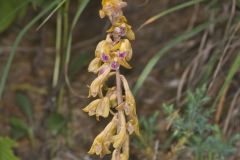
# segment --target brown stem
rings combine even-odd
[[[116,72],[116,79],[117,93],[117,97],[118,105],[119,105],[123,102],[122,93],[122,86],[120,76],[120,72],[119,68]]]

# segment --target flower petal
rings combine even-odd
[[[125,116],[123,112],[119,112],[121,113],[118,113],[118,130],[119,130],[118,134],[113,137],[113,147],[116,148],[120,148],[122,146],[125,141],[127,136],[126,127],[126,123]]]
[[[122,74],[120,77],[123,83],[123,85],[125,92],[125,102],[128,108],[127,109],[127,113],[125,110],[125,112],[128,116],[129,120],[130,119],[128,123],[128,127],[130,127],[129,130],[130,132],[129,133],[131,134],[131,126],[133,126],[135,134],[138,135],[140,135],[139,126],[139,124],[136,112],[136,103],[133,95],[129,87],[128,83],[126,79]]]
[[[89,72],[97,73],[99,68],[100,68],[101,64],[101,59],[99,58],[94,58],[90,63],[88,69]]]
[[[104,97],[104,99],[103,97],[97,107],[96,111],[96,115],[97,117],[101,116],[105,118],[107,118],[109,114],[110,110],[110,102],[108,97]]]
[[[110,67],[107,67],[102,74],[101,74],[91,83],[89,92],[89,96],[91,96],[95,97],[100,93],[105,81],[108,77],[109,74],[111,70]]]
[[[82,110],[85,112],[88,112],[89,116],[92,116],[96,114],[96,109],[100,101],[100,99],[99,99],[92,101],[92,102]]]
[[[108,149],[110,148],[111,140],[116,131],[116,125],[117,123],[116,118],[115,116],[112,120],[105,128],[95,139],[88,153],[91,154],[101,155],[99,156],[102,157],[107,154],[109,154],[112,152]]]
[[[126,55],[126,59],[127,61],[131,60],[132,56],[132,47],[130,41],[127,39],[125,39],[121,41],[121,45],[119,49],[121,53],[122,52],[126,52],[127,54]]]

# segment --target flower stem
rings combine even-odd
[[[122,86],[120,76],[120,72],[119,68],[116,72],[116,79],[117,93],[117,97],[118,105],[119,105],[123,102],[122,93]]]

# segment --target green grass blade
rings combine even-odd
[[[52,11],[45,19],[37,28],[38,31],[46,22],[47,24],[47,22],[54,14],[55,13],[60,9],[58,8],[61,8],[66,1],[67,0],[61,0],[63,1],[59,3]]]
[[[0,83],[0,99],[2,99],[4,89],[9,72],[13,59],[16,53],[16,50],[19,44],[23,37],[30,28],[39,20],[46,14],[56,6],[59,2],[59,0],[54,0],[42,11],[33,19],[26,25],[18,35],[13,45],[7,61],[4,69],[3,70],[3,71]]]
[[[87,5],[90,1],[91,0],[79,0],[79,4],[80,2],[79,7],[76,14],[72,23],[71,29],[73,30],[76,25],[79,18],[86,7]]]
[[[62,21],[61,10],[59,10],[57,14],[56,31],[56,39],[55,43],[56,53],[55,63],[54,67],[53,76],[52,86],[55,87],[57,86],[60,72],[61,60],[61,47],[62,37],[61,39],[62,35]]]
[[[171,49],[180,43],[188,39],[193,37],[199,33],[207,28],[211,23],[212,22],[207,22],[205,23],[200,25],[196,27],[190,31],[186,32],[179,36],[174,39],[165,45],[165,47],[163,48],[153,56],[147,64],[140,76],[134,87],[133,92],[135,94],[136,94],[143,84],[147,77],[150,73],[154,67],[161,58],[164,55]]]
[[[71,50],[72,38],[72,34],[75,27],[79,18],[89,2],[91,1],[89,0],[82,0],[80,1],[79,2],[79,6],[76,14],[71,25],[71,29],[69,35],[67,45],[65,62],[65,79],[67,84],[71,89],[70,85],[70,82],[68,76],[68,67],[70,59]]]
[[[191,6],[204,1],[206,0],[191,0],[193,1],[189,1],[185,3],[181,4],[169,9],[159,13],[159,14],[156,15],[152,17],[143,23],[139,28],[140,29],[141,29],[147,25],[154,22],[155,21],[160,18],[165,16],[169,14],[177,11]]]
[[[76,14],[71,25],[71,30],[69,34],[68,42],[67,46],[66,59],[66,63],[64,64],[69,64],[70,57],[71,47],[72,37],[72,33],[76,25],[79,18],[86,7],[90,0],[82,0],[80,1],[79,2],[79,6]]]
[[[235,60],[231,66],[226,78],[224,83],[217,97],[214,102],[214,105],[212,106],[215,106],[219,100],[220,98],[223,94],[225,90],[225,88],[229,85],[230,85],[231,82],[235,74],[239,71],[240,67],[240,52],[239,52]]]

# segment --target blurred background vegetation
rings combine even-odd
[[[133,44],[134,52],[134,57],[132,61],[133,70],[122,70],[128,78],[137,100],[138,113],[141,124],[142,138],[132,138],[130,160],[240,160],[240,154],[240,0],[129,0],[125,12],[136,33],[136,39]],[[93,119],[89,119],[81,110],[89,101],[86,97],[89,83],[95,77],[87,72],[87,65],[94,56],[95,47],[100,40],[104,38],[105,32],[110,25],[106,19],[101,20],[98,16],[98,11],[101,7],[100,0],[0,0],[0,7],[0,160],[93,160],[98,158],[88,156],[87,152],[93,139],[104,126]]]

